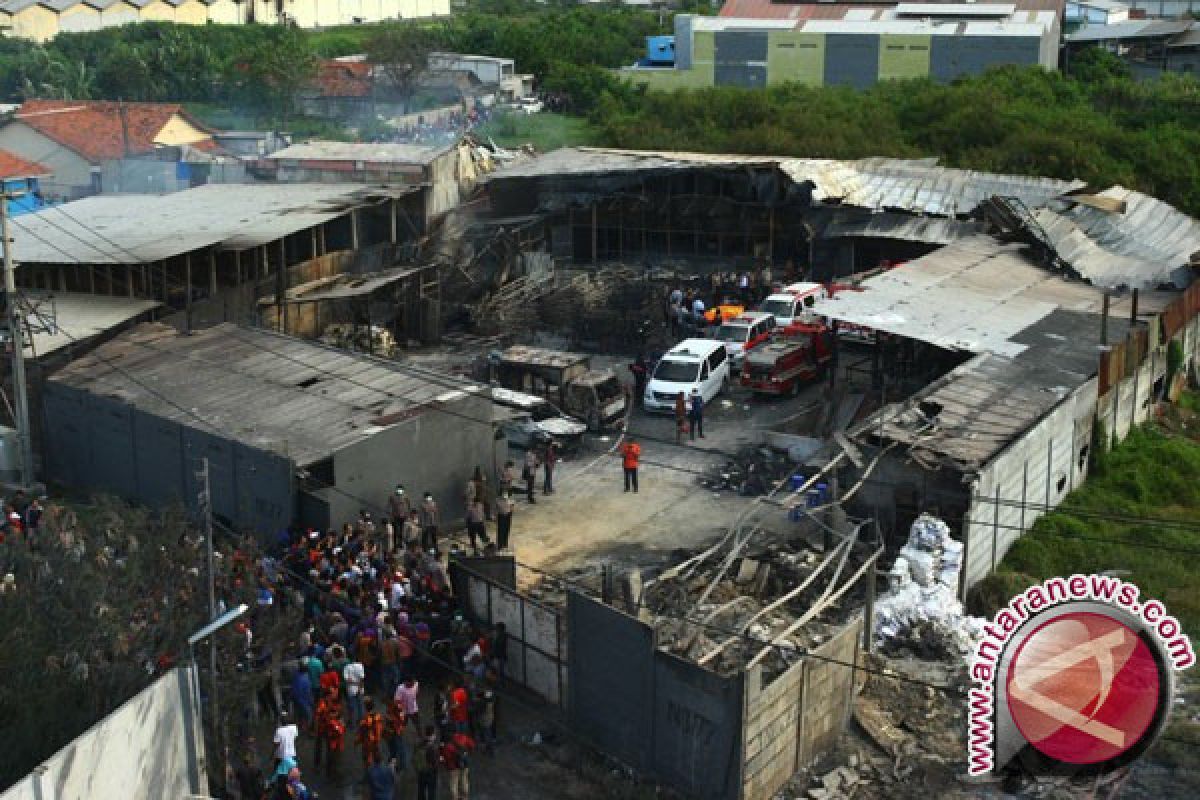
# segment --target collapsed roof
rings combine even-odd
[[[994,196],[1007,199],[1030,212],[1013,233],[1047,243],[1071,272],[1095,285],[1110,288],[1185,288],[1190,282],[1193,265],[1200,262],[1200,223],[1163,202],[1120,186],[1089,195],[1083,182],[945,168],[934,159],[869,158],[850,161],[823,159],[618,150],[599,148],[564,148],[530,161],[503,168],[489,177],[489,184],[535,181],[543,185],[538,207],[544,211],[596,202],[650,176],[667,176],[698,170],[742,171],[753,184],[756,196],[767,206],[800,196],[815,206],[834,206],[866,212],[865,218],[833,221],[822,236],[876,236],[946,244],[985,230],[981,209]]]

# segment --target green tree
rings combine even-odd
[[[268,34],[258,41],[250,42],[230,59],[225,76],[227,90],[233,98],[249,107],[265,109],[268,117],[285,126],[294,109],[297,93],[312,82],[316,67],[316,60],[303,33],[289,28],[270,28]]]
[[[378,89],[400,100],[404,111],[408,112],[421,80],[428,70],[429,55],[440,46],[440,38],[434,30],[422,24],[412,23],[389,23],[378,27],[365,42],[366,53],[369,61],[378,67],[384,80],[377,82]]]

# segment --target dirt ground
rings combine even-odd
[[[816,402],[821,387],[813,386],[796,398],[763,401],[736,386],[728,388],[709,405],[705,417],[705,437],[675,445],[674,417],[632,409],[627,431],[643,446],[638,494],[624,492],[621,462],[617,449],[619,434],[590,438],[580,452],[568,456],[555,472],[555,493],[547,497],[540,493],[540,475],[536,505],[520,502],[514,515],[512,543],[519,563],[560,573],[608,558],[628,563],[659,563],[672,551],[704,547],[720,537],[753,500],[730,492],[710,492],[699,485],[699,476],[728,461],[728,454],[758,442],[758,429],[770,427]],[[510,456],[519,466],[524,452],[514,448]],[[614,361],[619,376],[629,378],[623,364]]]

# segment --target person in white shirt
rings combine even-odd
[[[348,709],[350,713],[350,730],[357,730],[358,723],[364,717],[363,699],[365,676],[365,668],[361,662],[354,660],[346,665],[343,671],[343,676],[347,700]]]
[[[289,713],[285,711],[280,715],[280,723],[274,734],[273,742],[275,746],[275,755],[278,760],[289,759],[296,760],[296,741],[299,732],[297,726],[291,722]]]

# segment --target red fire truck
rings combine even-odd
[[[822,376],[832,357],[831,331],[825,326],[818,324],[795,323],[777,330],[771,341],[746,352],[741,375],[741,384],[757,393],[774,395],[797,394],[804,382]]]

